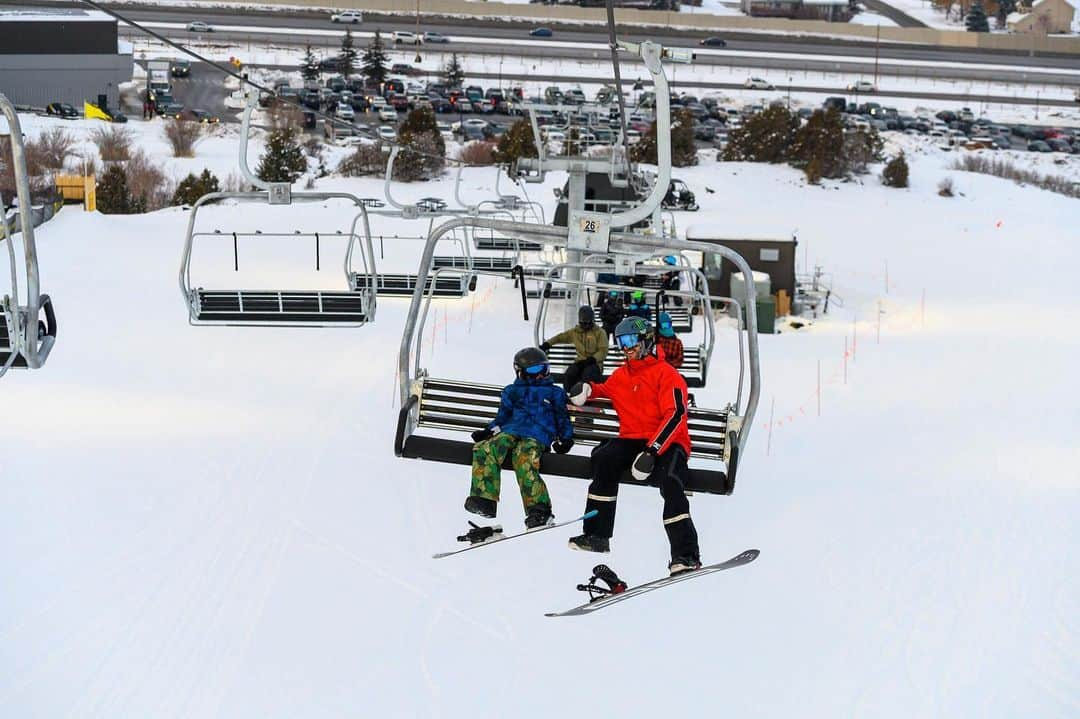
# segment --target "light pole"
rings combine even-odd
[[[876,88],[878,82],[879,62],[880,27],[880,23],[876,27],[875,55],[874,72],[874,84]]]
[[[788,80],[787,97],[787,109],[790,110],[791,89],[793,78],[789,76]]]

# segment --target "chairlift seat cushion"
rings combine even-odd
[[[376,290],[378,295],[397,296],[412,296],[417,284],[418,275],[412,274],[386,274],[380,273],[377,277],[377,285]],[[464,297],[468,294],[469,286],[467,275],[455,273],[451,275],[441,275],[435,278],[435,286],[432,294],[436,297]],[[365,290],[370,288],[369,274],[356,273],[351,276],[353,290]],[[432,286],[432,275],[428,275],[425,282],[425,292],[430,291]]]
[[[513,258],[507,257],[476,256],[471,258],[471,267],[474,269],[500,271],[510,271],[514,265]],[[469,262],[470,258],[463,256],[434,256],[433,261],[433,268],[459,268],[466,269],[470,267]]]
[[[363,323],[366,319],[366,295],[350,292],[311,291],[205,290],[199,287],[196,291],[197,301],[195,319],[200,322],[249,323]]]
[[[538,251],[542,250],[542,245],[535,242],[523,240],[515,240],[511,238],[501,237],[477,237],[474,242],[475,248],[479,250],[507,250]]]
[[[698,346],[684,346],[684,361],[678,371],[685,379],[689,387],[699,388],[704,386],[702,367],[702,348]],[[576,351],[573,345],[553,345],[547,352],[552,377],[560,381],[568,366],[576,359]],[[602,371],[604,375],[609,375],[623,363],[623,357],[614,350],[609,350],[603,364]]]

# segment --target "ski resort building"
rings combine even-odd
[[[103,98],[110,107],[119,107],[119,86],[132,78],[133,61],[131,44],[119,40],[117,21],[103,12],[76,8],[31,8],[4,7],[0,11],[0,80],[0,89],[15,105],[42,108],[53,102],[63,102],[81,109],[84,99],[99,104]]]

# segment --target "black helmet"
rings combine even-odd
[[[614,334],[616,345],[620,350],[628,349],[639,344],[643,345],[642,350],[639,354],[639,358],[643,357],[648,354],[655,354],[655,341],[652,330],[646,321],[640,317],[630,316],[621,320],[615,329]]]
[[[536,379],[547,377],[549,373],[549,360],[544,351],[535,347],[528,347],[518,351],[514,356],[513,363],[516,375],[523,379]]]
[[[582,328],[587,330],[592,328],[595,324],[595,312],[591,306],[583,306],[579,308],[578,315],[578,323]]]

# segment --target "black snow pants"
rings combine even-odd
[[[629,469],[637,455],[646,447],[646,441],[616,438],[605,442],[596,447],[592,454],[592,480],[588,489],[586,512],[594,509],[599,512],[595,517],[585,520],[583,528],[586,534],[609,538],[613,536],[620,473]],[[687,459],[684,449],[678,445],[674,445],[658,457],[650,480],[657,481],[664,501],[662,518],[670,545],[672,558],[681,557],[700,559],[697,533],[690,515],[689,501],[685,493],[685,481],[687,470]]]
[[[569,365],[564,373],[562,382],[564,389],[568,391],[578,382],[601,382],[603,378],[602,372],[595,360],[589,359],[574,362]]]

